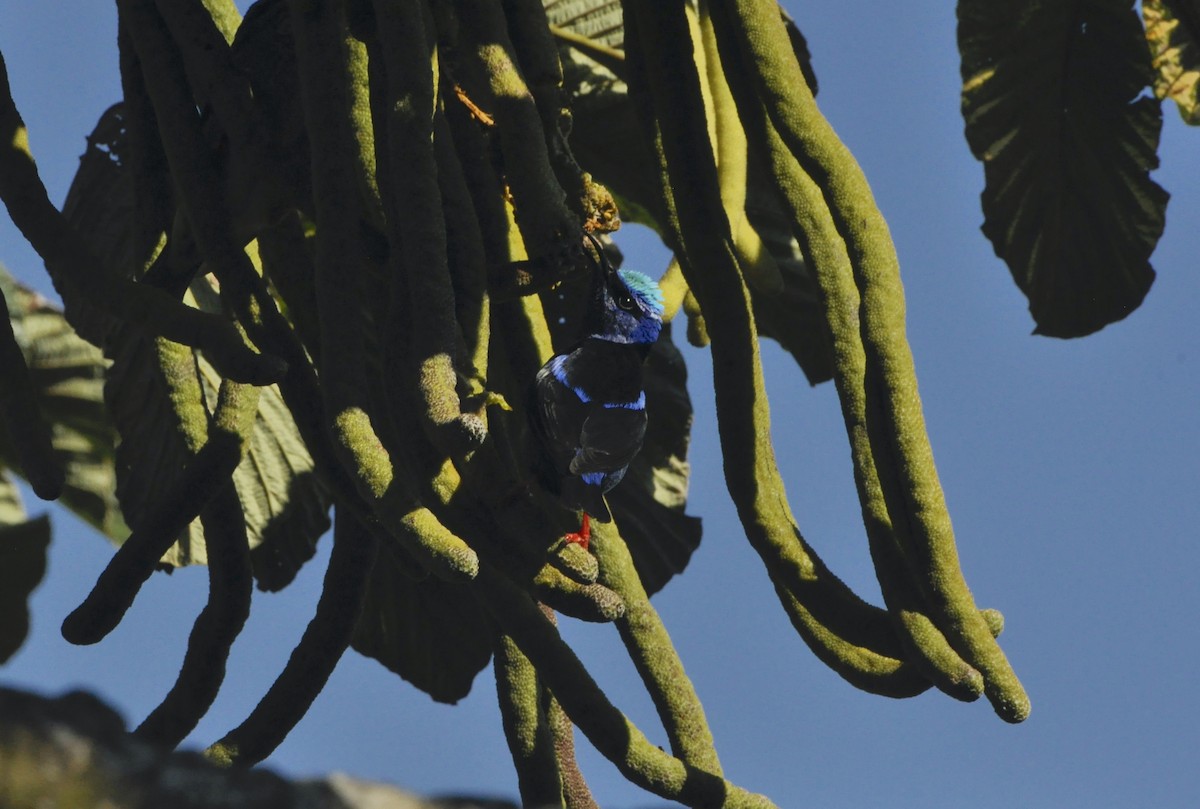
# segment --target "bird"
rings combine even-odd
[[[614,269],[596,238],[586,233],[597,254],[590,298],[582,320],[581,338],[564,352],[553,355],[537,372],[533,385],[532,422],[545,450],[543,479],[567,507],[583,511],[580,532],[567,534],[565,539],[587,550],[590,542],[590,517],[607,524],[612,516],[603,496],[622,480],[631,461],[641,449],[647,426],[646,399],[643,384],[643,364],[662,330],[663,298],[658,283],[636,270]]]

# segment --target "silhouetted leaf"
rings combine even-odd
[[[490,661],[494,628],[486,614],[471,596],[469,585],[449,583],[433,577],[418,581],[404,574],[385,545],[380,551],[370,576],[364,607],[351,644],[356,651],[374,659],[439,702],[453,704],[468,694],[475,677]]]
[[[280,161],[280,175],[271,179],[284,185],[283,195],[311,217],[313,205],[307,129],[304,124],[298,75],[295,62],[295,51],[287,0],[258,0],[249,7],[232,43],[230,55],[236,67],[246,75],[252,86],[256,106],[263,112],[260,118],[266,131],[261,134],[267,138],[275,158]]]
[[[7,662],[24,642],[29,630],[28,598],[43,578],[46,568],[46,554],[50,538],[50,524],[47,515],[27,520],[16,486],[0,467],[0,664]]]
[[[1184,121],[1191,125],[1200,125],[1200,102],[1198,98],[1200,75],[1200,3],[1195,0],[1143,0],[1142,10],[1147,40],[1150,46],[1154,68],[1157,72],[1154,81],[1154,93],[1160,99],[1170,98],[1176,103]]]
[[[117,496],[131,524],[177,480],[181,470],[197,447],[189,447],[173,407],[156,352],[169,349],[185,357],[196,393],[211,413],[221,379],[199,353],[178,346],[163,350],[132,328],[117,324],[83,305],[75,319],[113,359],[104,388],[109,416],[122,439],[116,450]],[[261,389],[258,417],[246,456],[235,472],[234,481],[245,510],[255,575],[261,589],[277,590],[289,583],[301,565],[312,556],[317,539],[328,529],[328,499],[313,473],[313,464],[276,386]],[[96,254],[133,277],[153,245],[134,244],[133,187],[130,169],[123,155],[127,133],[122,122],[120,104],[103,113],[68,194],[65,214]],[[204,563],[207,559],[200,522],[196,519],[162,560],[168,566]],[[203,276],[193,282],[187,302],[209,311],[220,311],[221,303]]]
[[[92,133],[87,138],[87,145],[63,206],[63,213],[68,222],[82,235],[94,254],[125,279],[135,277],[155,246],[147,238],[136,239],[133,183],[127,155],[127,133],[122,106],[119,102],[104,111]],[[56,288],[63,300],[66,319],[81,338],[101,348],[107,335],[114,327],[114,322],[107,314],[86,300],[72,294],[72,290],[56,282]],[[47,266],[48,273],[55,279],[58,274],[56,268]],[[80,272],[92,272],[95,268],[85,268]]]
[[[758,289],[752,284],[748,285],[758,334],[774,339],[795,358],[810,385],[815,385],[832,379],[832,341],[825,318],[816,282],[804,260],[799,244],[794,235],[792,222],[777,203],[759,162],[752,159],[749,172],[746,211],[747,219],[759,235],[780,270],[784,289],[776,291]]]
[[[702,531],[700,518],[685,514],[690,476],[688,454],[693,413],[686,385],[687,370],[682,356],[672,339],[669,324],[650,353],[645,369],[646,408],[648,424],[642,448],[631,464],[623,481],[606,496],[629,549],[641,580],[648,593],[656,593],[676,574],[683,572],[692,554],[700,544]]]
[[[961,0],[958,7],[963,86],[962,104],[967,139],[974,155],[984,163],[986,186],[982,196],[985,233],[1027,297],[1040,334],[1062,337],[1084,336],[1128,315],[1141,303],[1155,276],[1148,260],[1162,232],[1168,195],[1148,177],[1155,166],[1162,111],[1156,100],[1142,94],[1153,78],[1141,24],[1129,0],[1034,1],[995,3],[988,0]]]

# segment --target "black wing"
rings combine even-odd
[[[535,399],[535,424],[559,474],[565,474],[580,445],[583,426],[587,416],[588,407],[575,392],[557,379],[547,366],[542,368],[536,375],[534,387]]]
[[[604,407],[600,405],[592,405],[582,425],[579,450],[570,462],[570,472],[577,475],[593,472],[612,472],[627,466],[641,449],[646,429],[647,419],[644,409],[632,409],[624,407]]]

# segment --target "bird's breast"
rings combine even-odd
[[[644,408],[645,402],[643,387],[643,360],[637,348],[596,339],[588,339],[566,356],[554,374],[559,381],[573,389],[583,402],[595,402],[607,407],[620,407],[632,409]]]

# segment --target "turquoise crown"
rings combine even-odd
[[[658,314],[662,314],[664,306],[663,293],[657,282],[640,272],[634,270],[622,269],[618,271],[618,275],[629,290],[640,298],[652,309]]]

